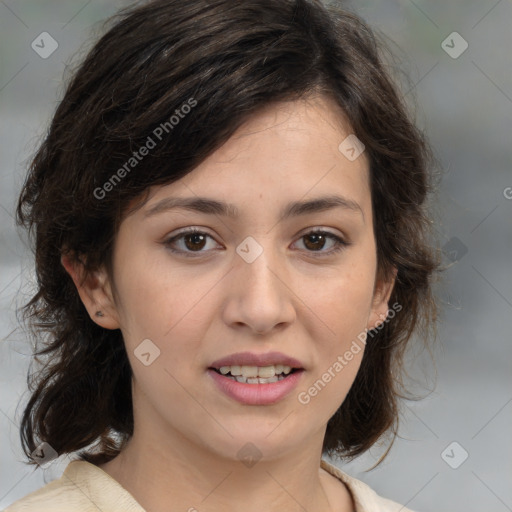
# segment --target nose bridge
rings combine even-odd
[[[256,294],[265,293],[268,300],[274,300],[281,292],[280,288],[282,285],[275,274],[283,271],[279,270],[284,267],[277,261],[275,248],[272,245],[272,236],[259,237],[259,241],[252,237],[247,237],[237,248],[237,253],[240,257],[242,261],[238,265],[239,276],[243,285],[244,293],[254,291]]]
[[[258,332],[265,332],[271,329],[277,324],[291,321],[293,317],[293,308],[290,298],[290,289],[282,282],[287,280],[285,266],[279,259],[277,252],[271,245],[272,236],[262,237],[257,240],[248,236],[237,248],[237,258],[242,261],[237,262],[233,278],[235,282],[231,294],[232,306],[230,320],[238,323],[242,322]]]

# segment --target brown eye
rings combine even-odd
[[[318,250],[322,249],[325,245],[326,241],[326,237],[322,234],[318,233],[312,233],[314,234],[305,235],[304,238],[306,240],[305,245],[308,249],[313,250]]]
[[[179,253],[188,256],[194,257],[196,252],[198,256],[204,253],[210,252],[207,250],[203,250],[206,246],[209,239],[214,239],[209,234],[196,229],[192,228],[173,237],[164,242],[164,245],[172,252]],[[178,248],[174,248],[177,244]]]
[[[186,247],[191,250],[201,250],[205,245],[205,238],[204,234],[200,233],[193,233],[191,234],[185,234],[183,237],[184,242]]]
[[[312,231],[302,236],[299,240],[305,240],[304,245],[308,252],[321,253],[318,255],[330,255],[338,252],[350,244],[338,236],[332,233],[324,231]],[[331,250],[322,250],[329,239],[333,242]]]

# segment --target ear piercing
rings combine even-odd
[[[104,313],[101,311],[97,311],[95,314],[97,315],[95,316],[102,317],[104,316]]]

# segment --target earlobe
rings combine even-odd
[[[117,329],[120,327],[117,313],[107,275],[104,269],[99,270],[89,274],[84,279],[85,271],[83,264],[76,258],[74,258],[68,253],[61,255],[61,263],[72,279],[83,303],[93,321],[100,326],[107,329]]]

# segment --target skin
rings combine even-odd
[[[135,428],[133,437],[118,457],[99,467],[123,485],[146,510],[215,511],[241,508],[247,512],[294,510],[353,512],[354,504],[346,485],[320,468],[321,451],[327,423],[346,397],[360,366],[363,349],[305,406],[296,397],[315,383],[363,331],[377,326],[386,315],[394,280],[378,281],[376,246],[373,231],[368,159],[364,153],[351,163],[337,148],[351,132],[343,112],[330,99],[318,97],[269,106],[250,119],[229,141],[183,179],[170,185],[152,188],[148,203],[122,221],[114,246],[112,279],[103,268],[83,281],[82,268],[66,257],[61,258],[94,322],[107,329],[121,329],[134,376],[132,383]],[[278,403],[262,406],[240,404],[219,391],[206,371],[214,360],[243,350],[260,353],[277,350],[300,360],[305,369],[298,387]],[[145,213],[165,197],[207,197],[235,204],[242,214],[238,219],[174,209],[145,218]],[[289,202],[339,194],[357,203],[362,211],[340,208],[301,215],[279,222],[279,212]],[[213,237],[200,240],[183,237],[172,246],[195,257],[172,253],[164,242],[190,225]],[[249,264],[236,253],[236,247],[250,235],[264,250],[255,261]],[[162,352],[149,366],[143,366],[133,352],[148,337]],[[329,254],[336,245],[330,237],[321,242],[303,235],[320,227],[351,242],[339,252]],[[263,456],[253,467],[245,467],[236,454],[248,442],[254,443]],[[99,309],[105,316],[94,316]]]

